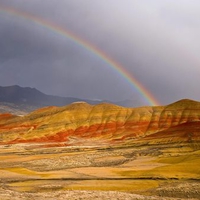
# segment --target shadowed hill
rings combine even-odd
[[[0,86],[0,113],[4,113],[9,112],[13,114],[20,115],[24,115],[36,109],[48,106],[63,106],[76,102],[83,102],[83,101],[88,103],[94,105],[104,102],[110,102],[110,101],[83,99],[71,97],[64,97],[49,95],[47,95],[34,88],[26,87],[21,87],[17,85],[12,85],[14,86],[8,86],[4,87]],[[113,103],[122,106],[128,107],[132,107],[141,106],[142,102],[141,102],[137,99],[133,99],[131,100],[127,100]]]
[[[91,104],[95,104],[100,103],[100,101],[96,101],[84,99],[84,100],[78,98],[68,97],[62,97],[50,95],[47,95],[34,88],[26,87],[21,87],[17,85],[12,85],[14,86],[8,86],[4,87],[0,86],[0,111],[2,111],[6,112],[8,109],[14,113],[18,114],[16,113],[22,114],[27,113],[41,107],[50,106],[54,105],[55,106],[64,106],[64,105],[79,101],[85,101]]]

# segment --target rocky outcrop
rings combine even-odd
[[[4,116],[6,117],[0,116],[0,144],[29,143],[53,143],[56,145],[93,145],[104,144],[108,145],[131,144],[146,143],[185,142],[200,141],[200,102],[185,99],[166,106],[145,107],[133,108],[126,108],[110,104],[103,103],[96,105],[90,105],[84,102],[74,103],[64,107],[48,107],[37,110],[23,117],[17,116]]]

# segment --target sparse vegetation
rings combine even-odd
[[[41,199],[146,199],[200,199],[200,171],[199,167],[200,163],[200,132],[199,109],[196,113],[184,111],[188,106],[187,100],[184,108],[184,102],[176,103],[166,107],[162,107],[129,109],[107,104],[102,104],[95,106],[80,103],[61,108],[41,109],[23,117],[14,117],[10,115],[2,116],[0,134],[1,138],[0,153],[0,200],[9,199],[14,195],[16,199]],[[175,118],[166,118],[173,114]],[[179,114],[174,114],[179,107]],[[196,106],[196,101],[191,103]],[[182,123],[183,119],[188,121]]]

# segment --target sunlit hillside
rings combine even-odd
[[[78,102],[62,107],[51,106],[36,110],[24,116],[16,116],[9,114],[0,114],[0,169],[3,188],[0,193],[0,197],[5,193],[9,195],[19,195],[22,191],[26,195],[32,195],[38,191],[42,192],[43,198],[50,198],[47,192],[54,192],[52,198],[59,194],[63,199],[69,189],[72,195],[76,193],[84,197],[84,191],[91,191],[89,199],[93,199],[96,194],[105,196],[110,194],[112,199],[116,194],[131,199],[174,199],[187,197],[191,199],[199,199],[199,188],[200,172],[199,168],[200,162],[200,102],[189,100],[181,100],[166,106],[143,107],[133,108],[126,108],[106,103],[95,105],[90,105],[84,102]]]

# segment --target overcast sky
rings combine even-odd
[[[167,104],[183,98],[188,98],[200,101],[200,6],[200,0],[93,0],[0,0],[0,7],[5,6],[33,15],[50,22],[70,31],[79,37],[96,47],[122,66],[134,77],[162,104]],[[82,47],[71,40],[32,22],[10,14],[0,11],[0,85],[4,86],[17,84],[26,87],[33,87],[47,94],[76,97],[91,99],[99,99],[115,101],[127,99],[135,99],[147,104],[144,98],[139,94],[137,90],[105,62],[93,53]]]

